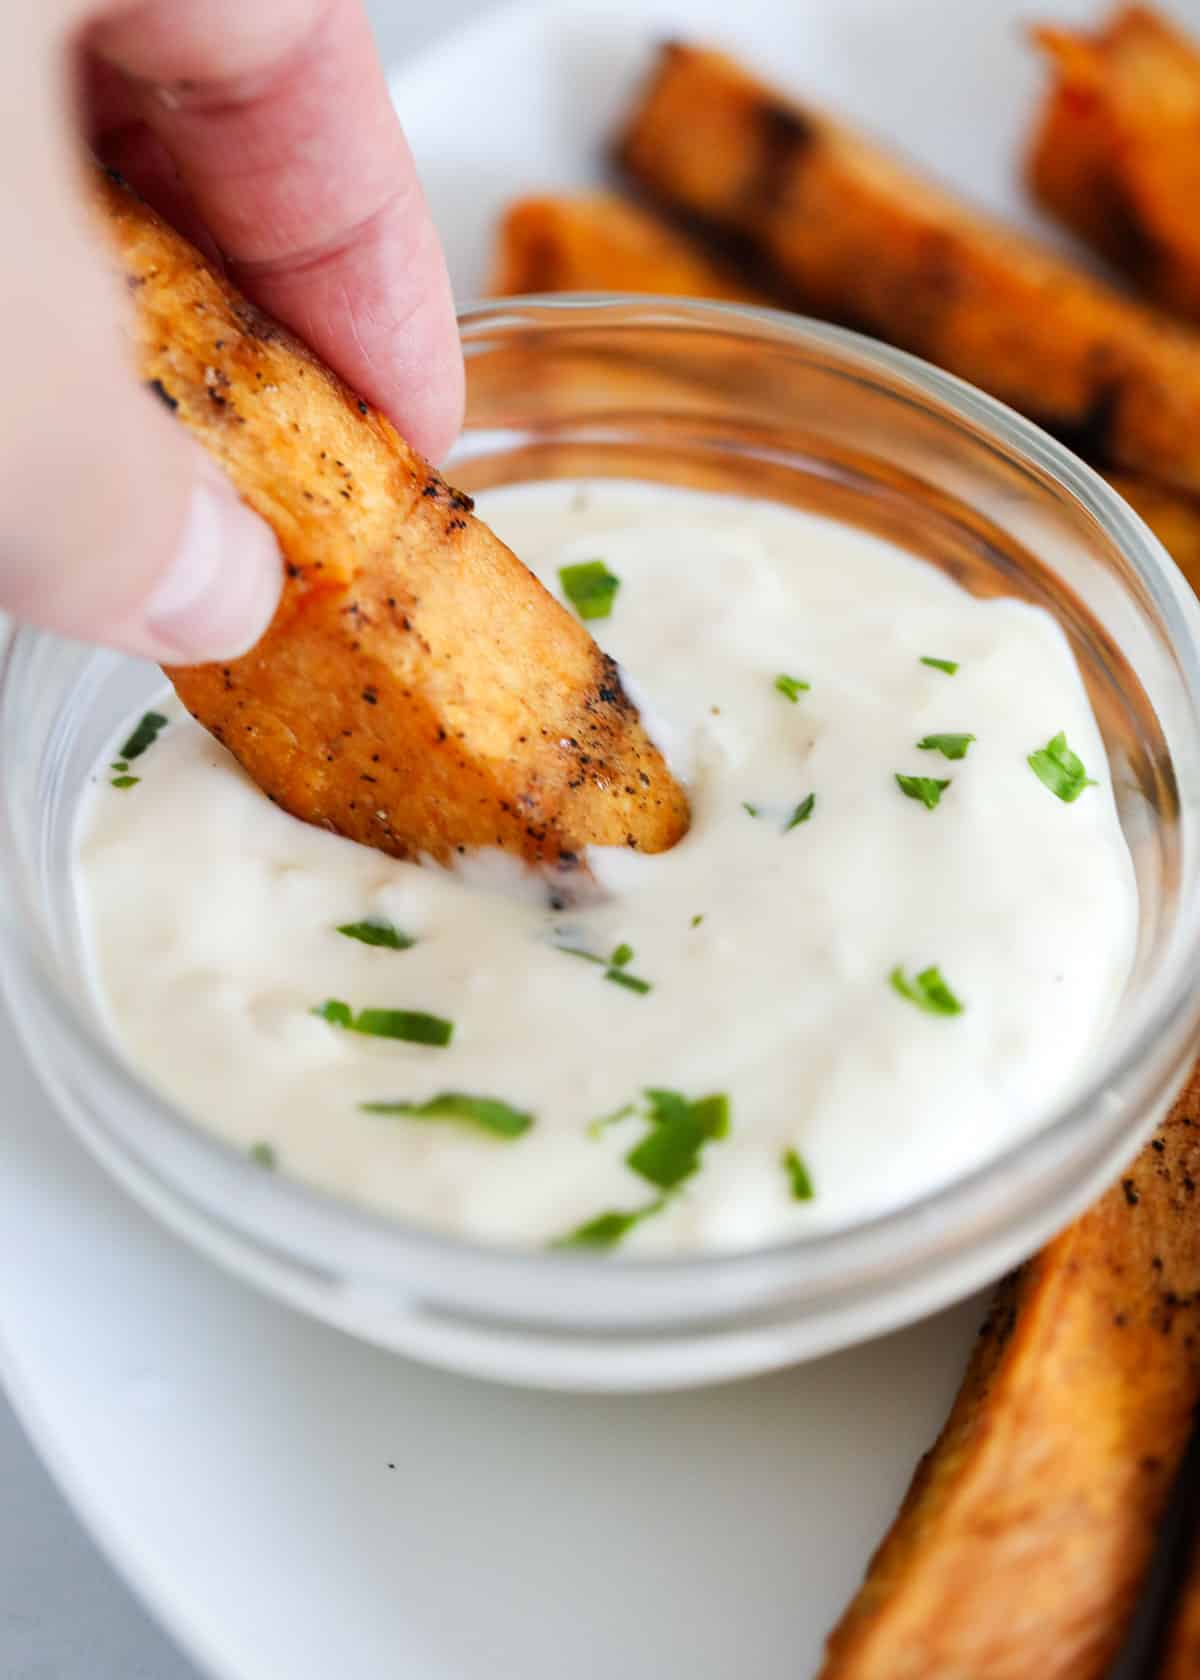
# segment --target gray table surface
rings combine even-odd
[[[0,1394],[0,1675],[5,1680],[203,1680],[194,1666],[174,1649],[98,1552],[35,1457],[11,1409]],[[417,5],[414,0],[366,0],[385,64],[392,64],[486,7],[487,0],[438,0],[437,6]]]

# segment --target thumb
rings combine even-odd
[[[270,528],[240,500],[232,485],[152,391],[142,388],[123,353],[122,298],[76,192],[50,190],[24,204],[23,274],[0,279],[0,340],[8,397],[0,406],[0,606],[16,616],[77,638],[99,642],[167,664],[235,657],[253,644],[269,624],[283,583],[280,552]],[[6,309],[4,292],[18,286],[19,294]]]

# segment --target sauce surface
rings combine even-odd
[[[143,1076],[202,1124],[282,1172],[415,1222],[483,1240],[538,1246],[567,1239],[628,1254],[749,1247],[851,1222],[905,1202],[977,1165],[1049,1116],[1085,1075],[1121,996],[1136,942],[1137,894],[1098,729],[1065,637],[1048,613],[1016,600],[976,600],[927,565],[864,533],[792,509],[698,492],[601,481],[512,487],[480,497],[480,513],[560,597],[560,568],[604,562],[569,576],[577,598],[610,609],[588,625],[617,660],[654,736],[690,787],[694,826],[670,854],[592,851],[593,891],[523,878],[483,855],[454,873],[396,861],[296,821],[271,805],[172,697],[156,707],[168,722],[137,757],[108,753],[81,815],[77,880],[98,995],[118,1046]]]

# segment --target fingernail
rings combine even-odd
[[[188,663],[234,658],[251,648],[269,625],[279,599],[283,573],[281,553],[271,528],[242,502],[228,478],[206,461],[196,480],[182,539],[172,562],[147,601],[144,612],[145,630],[161,650],[163,662]]]

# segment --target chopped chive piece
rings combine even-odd
[[[560,567],[559,576],[563,591],[582,619],[587,620],[606,618],[611,614],[613,603],[620,586],[620,580],[609,571],[602,559]]]
[[[597,1216],[551,1244],[554,1248],[595,1248],[604,1249],[613,1247],[641,1221],[659,1212],[665,1205],[666,1198],[660,1198],[643,1208],[629,1211],[610,1211]]]
[[[787,1149],[782,1158],[782,1165],[789,1178],[792,1197],[798,1201],[808,1201],[814,1199],[815,1193],[811,1177],[804,1161],[794,1149]]]
[[[742,807],[752,818],[756,818],[760,815],[760,810],[758,806],[751,803],[743,801]]]
[[[125,760],[132,760],[144,753],[155,741],[159,733],[168,723],[167,717],[155,711],[147,711],[119,751],[119,757]]]
[[[691,1102],[678,1092],[651,1088],[644,1092],[650,1107],[651,1131],[624,1158],[631,1169],[663,1190],[675,1189],[699,1168],[701,1150],[707,1142],[725,1137],[729,1129],[729,1098],[723,1094],[714,1094]]]
[[[417,944],[413,938],[399,931],[393,924],[382,918],[369,918],[358,922],[340,925],[335,929],[339,934],[373,947],[380,947],[397,950],[406,950]]]
[[[354,1013],[345,1001],[330,999],[313,1009],[312,1013],[332,1024],[367,1035],[445,1048],[451,1041],[455,1027],[452,1022],[424,1012],[376,1008],[367,1008]]]
[[[774,688],[786,697],[793,704],[797,703],[801,693],[809,691],[811,687],[810,683],[801,679],[784,674],[778,674],[774,680]]]
[[[700,926],[704,920],[704,913],[698,913],[692,916],[690,924],[691,928],[694,929]]]
[[[421,1103],[402,1101],[366,1102],[358,1105],[363,1112],[384,1115],[408,1115],[416,1118],[437,1120],[446,1119],[463,1121],[500,1137],[513,1138],[523,1135],[534,1124],[534,1114],[517,1109],[497,1099],[456,1092],[443,1092]]]
[[[959,1015],[964,1007],[944,979],[936,966],[931,966],[917,974],[912,981],[905,977],[902,966],[897,966],[890,975],[890,983],[898,994],[926,1012],[948,1016]]]
[[[907,797],[920,802],[929,810],[935,809],[939,804],[942,794],[951,784],[951,779],[940,779],[896,773],[895,779],[900,789]]]
[[[114,771],[120,773],[126,772],[129,767],[127,762],[123,760],[119,760],[111,763],[110,768]]]
[[[274,1148],[270,1143],[260,1141],[255,1143],[248,1151],[249,1157],[254,1163],[266,1169],[274,1169],[277,1164],[277,1156]]]
[[[1097,785],[1094,779],[1088,778],[1081,760],[1068,746],[1064,732],[1059,732],[1042,748],[1036,750],[1028,756],[1027,762],[1044,785],[1061,800],[1068,803],[1074,802],[1086,787]]]
[[[920,656],[920,662],[924,665],[939,670],[949,675],[956,674],[959,669],[959,662],[931,656]]]
[[[626,972],[626,966],[634,956],[634,949],[626,943],[620,943],[607,959],[582,948],[562,946],[555,947],[566,954],[570,954],[595,965],[605,967],[605,979],[620,985],[633,992],[644,995],[652,990],[652,983]]]
[[[590,1122],[587,1128],[587,1135],[591,1138],[597,1138],[609,1127],[632,1115],[635,1111],[636,1105],[632,1102],[626,1104],[609,1114],[598,1118]]]
[[[788,833],[796,827],[808,821],[812,814],[815,807],[815,793],[810,793],[796,806],[784,828],[783,832]]]
[[[960,760],[965,758],[970,744],[976,741],[975,735],[968,733],[940,733],[926,736],[916,743],[918,750],[937,751],[950,760]]]
[[[138,784],[141,778],[136,776],[126,774],[112,778],[111,785],[115,788],[127,788]]]

